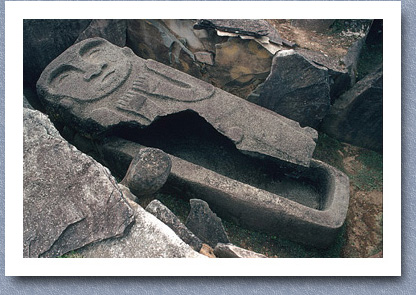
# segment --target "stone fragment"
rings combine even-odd
[[[271,72],[262,86],[261,92],[257,100],[258,104],[295,121],[299,122],[301,126],[317,127],[330,108],[330,92],[328,70],[311,62],[293,50],[279,51],[273,59]]]
[[[219,132],[231,140],[241,152],[255,156],[267,156],[304,167],[308,166],[315,147],[315,143],[309,130],[305,130],[295,123],[288,124],[288,119],[230,94],[202,81],[152,60],[144,60],[134,55],[129,48],[120,48],[101,38],[94,38],[77,43],[56,59],[46,68],[37,84],[38,94],[48,112],[54,119],[72,127],[84,135],[97,138],[101,137],[115,128],[144,128],[162,117],[187,111],[198,114]]]
[[[151,195],[158,191],[165,183],[169,175],[171,168],[171,161],[168,155],[159,149],[151,148],[144,148],[134,157],[124,178],[121,183],[126,186],[138,197]]]
[[[37,111],[24,108],[24,130],[23,209],[24,224],[23,241],[23,257],[56,257],[94,242],[109,238],[122,236],[133,222],[133,211],[126,202],[115,180],[107,169],[66,142],[58,133],[46,116]]]
[[[198,252],[201,250],[202,244],[201,240],[192,233],[179,219],[176,215],[158,200],[154,200],[148,204],[148,206],[144,209],[155,216],[164,223],[170,228],[187,244],[191,246],[194,250]]]
[[[373,73],[368,75],[358,82],[350,90],[345,93],[335,102],[330,111],[323,121],[321,126],[321,130],[338,140],[347,142],[355,145],[378,151],[382,151],[383,147],[383,70],[380,68]]]
[[[214,65],[214,58],[212,53],[208,52],[195,52],[195,56],[196,60],[205,64],[212,65]]]
[[[214,254],[219,258],[267,258],[266,256],[246,249],[238,247],[234,245],[229,243],[227,244],[222,243],[218,243],[214,249]]]
[[[230,242],[223,226],[219,217],[213,212],[211,210],[206,202],[202,200],[196,199],[190,199],[191,210],[186,221],[185,225],[198,237],[205,243],[206,243],[212,247],[215,247],[217,243],[221,242],[224,243]]]
[[[111,20],[101,19],[94,19],[84,31],[80,33],[76,41],[76,43],[89,38],[96,37],[101,37],[116,45],[121,47],[126,45],[126,41],[127,21],[125,20],[109,19]]]
[[[135,196],[127,196],[129,193],[127,188],[123,188],[123,192],[126,196],[126,200],[134,211],[135,222],[127,234],[122,238],[107,240],[92,244],[80,250],[79,253],[86,258],[206,258],[206,257],[194,251],[190,246],[185,243],[166,225],[136,203],[130,200]]]
[[[334,23],[335,19],[295,19],[291,21],[291,25],[297,27],[307,30],[312,31],[314,31],[319,33],[323,33],[329,30],[330,26]]]
[[[222,31],[250,36],[259,37],[268,35],[273,29],[268,22],[264,20],[254,19],[200,19],[194,26],[195,29],[214,29]]]
[[[204,243],[203,242],[202,247],[199,252],[201,254],[206,256],[210,258],[216,258],[215,253],[214,255],[214,250],[208,245]]]

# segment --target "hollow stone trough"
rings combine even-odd
[[[83,136],[93,139],[100,150],[99,154],[110,169],[124,175],[132,159],[144,145],[159,148],[171,154],[172,168],[164,189],[177,192],[190,198],[194,197],[205,200],[221,216],[228,216],[243,226],[275,234],[318,247],[328,247],[334,240],[346,217],[349,197],[349,182],[347,176],[328,165],[312,158],[318,133],[310,127],[301,128],[298,123],[221,90],[211,85],[155,61],[142,59],[134,55],[130,49],[118,47],[101,38],[86,39],[72,46],[46,67],[37,84],[38,95],[52,119],[70,127]],[[180,148],[191,146],[202,152],[208,147],[198,141],[179,145],[175,143],[179,133],[174,133],[173,141],[166,145],[171,134],[157,135],[178,121],[184,122],[183,129],[201,127],[203,132],[197,128],[196,133],[211,142],[221,143],[220,149],[207,149],[213,157],[218,156],[214,162],[210,159],[200,160],[201,153],[181,153]]]

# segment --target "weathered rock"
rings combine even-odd
[[[224,243],[230,242],[223,226],[219,217],[213,212],[211,210],[206,202],[202,200],[196,199],[190,199],[191,210],[186,221],[185,225],[198,237],[205,243],[206,243],[212,247],[215,247],[219,242]]]
[[[176,215],[158,200],[154,200],[144,209],[155,216],[169,227],[187,244],[191,246],[194,250],[198,252],[201,250],[202,244],[201,240],[192,233],[179,219]]]
[[[315,143],[309,129],[303,129],[294,122],[288,125],[288,119],[223,91],[209,84],[154,61],[140,59],[128,48],[121,49],[101,38],[94,38],[77,43],[56,59],[46,68],[38,82],[38,94],[50,114],[54,119],[72,127],[79,132],[92,137],[99,137],[115,128],[143,128],[162,117],[187,111],[196,113],[222,134],[228,138],[244,153],[261,157],[265,156],[302,166],[308,166],[315,147]]]
[[[212,71],[211,76],[212,83],[231,93],[239,94],[240,96],[244,95],[244,90],[250,85],[251,87],[260,81],[264,81],[269,73],[273,55],[265,49],[254,40],[244,40],[240,38],[230,38],[227,42],[216,44],[215,61],[215,71]]]
[[[199,52],[195,52],[195,56],[196,60],[202,63],[210,65],[214,65],[214,58],[212,53],[210,52],[203,52],[197,51]]]
[[[74,43],[78,36],[89,24],[92,20],[67,20],[63,19],[59,20],[49,20],[25,19],[23,22],[23,40],[24,46],[23,50],[24,78],[24,82],[30,86],[34,86],[44,68],[54,59]]]
[[[325,248],[331,245],[337,236],[345,220],[349,202],[349,179],[345,174],[322,162],[312,159],[310,168],[295,177],[285,175],[285,170],[274,163],[266,160],[253,164],[245,159],[240,166],[232,166],[239,161],[233,154],[227,156],[211,161],[213,165],[208,169],[171,155],[172,163],[171,174],[164,188],[164,192],[173,196],[177,195],[184,198],[198,198],[208,202],[210,207],[220,216],[233,220],[238,224],[249,228],[294,240],[309,245]],[[126,170],[131,160],[143,146],[134,142],[112,137],[101,148],[102,154],[111,159],[120,159],[120,162],[113,162],[112,168],[122,169],[123,164]],[[219,169],[223,164],[227,166],[225,170]],[[264,170],[258,167],[269,167]],[[290,175],[290,170],[286,172]]]
[[[378,151],[382,151],[383,147],[383,71],[380,67],[376,72],[368,75],[357,83],[355,86],[345,93],[337,100],[324,120],[321,126],[322,131],[339,140],[363,147]]]
[[[214,249],[214,253],[216,257],[223,258],[267,258],[266,256],[246,249],[238,247],[232,244],[230,244],[218,243]]]
[[[351,78],[349,73],[345,66],[341,63],[338,58],[331,57],[320,52],[313,51],[306,49],[300,48],[295,50],[297,52],[309,60],[320,66],[326,67],[328,70],[330,89],[331,104],[342,94],[346,91],[351,87]]]
[[[168,28],[163,20],[127,20],[127,45],[132,49],[134,53],[143,58],[148,59],[152,59],[194,76],[194,77],[201,78],[202,76],[199,65],[195,61],[195,57],[192,51],[186,46],[187,42],[186,40],[194,40],[198,38],[190,38],[188,33],[185,37],[177,36]],[[204,45],[191,43],[201,49],[202,49]]]
[[[121,237],[133,222],[133,212],[126,202],[114,179],[108,170],[89,157],[83,154],[64,140],[50,122],[44,114],[24,108],[24,193],[23,197],[24,225],[23,241],[24,257],[55,257],[93,242],[113,237]]]
[[[301,126],[317,127],[330,108],[330,92],[328,70],[311,62],[299,54],[292,50],[287,51],[281,51],[275,55],[270,73],[263,85],[259,96],[257,99],[257,103],[286,117],[299,122]]]
[[[336,20],[332,19],[296,19],[291,21],[292,26],[298,27],[303,29],[317,32],[322,33],[328,31],[330,27],[334,22]]]
[[[228,20],[237,23],[250,23],[254,26],[260,26],[267,31],[268,36],[261,36],[256,33],[248,33],[259,37],[227,33],[216,30],[211,26],[205,28],[194,29],[193,25],[197,20],[128,20],[128,44],[138,56],[155,60],[187,73],[193,76],[204,80],[238,96],[245,98],[252,89],[266,78],[269,71],[273,54],[281,48],[281,39],[277,31],[265,21],[259,20]]]
[[[124,178],[121,183],[126,186],[138,197],[151,195],[158,191],[165,183],[169,175],[171,168],[171,161],[168,155],[159,149],[151,148],[144,148],[134,157]]]
[[[274,29],[267,21],[258,19],[200,19],[194,26],[195,29],[214,29],[222,31],[255,37],[268,36],[271,32],[275,33]]]
[[[210,258],[216,258],[215,253],[214,255],[214,250],[208,245],[204,243],[203,243],[199,253],[206,256]]]
[[[107,240],[90,245],[80,250],[80,256],[88,258],[207,258],[196,252],[188,245],[183,242],[168,226],[164,224],[154,216],[146,211],[136,203],[130,200],[135,197],[128,197],[129,191],[124,186],[123,192],[126,196],[127,201],[134,211],[135,223],[123,238]]]
[[[90,24],[84,31],[80,33],[75,43],[79,42],[86,39],[94,37],[101,37],[118,46],[123,47],[126,45],[126,40],[127,24],[126,20],[119,20],[113,19],[109,20],[101,19],[93,19]]]

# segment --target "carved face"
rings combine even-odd
[[[107,95],[111,93],[124,83],[130,74],[131,70],[131,63],[128,56],[129,48],[122,49],[114,45],[103,39],[94,38],[78,43],[65,52],[55,60],[48,71],[47,83],[47,91],[54,95],[70,97],[82,101],[89,101],[97,99]]]

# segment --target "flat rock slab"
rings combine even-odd
[[[187,228],[188,228],[205,243],[206,243],[212,247],[214,247],[220,242],[224,243],[228,243],[229,241],[228,237],[222,224],[220,219],[209,207],[208,203],[202,200],[196,199],[190,199],[191,210],[188,216],[185,224]]]
[[[348,91],[339,97],[332,107],[328,115],[323,121],[321,128],[323,131],[339,140],[363,147],[378,151],[382,151],[383,147],[383,70],[380,68],[373,73],[368,75],[358,82]]]
[[[267,258],[266,256],[246,249],[230,244],[218,243],[215,248],[214,251],[215,256],[219,258]]]
[[[277,53],[273,59],[273,61],[270,74],[264,83],[257,101],[258,104],[295,121],[299,122],[301,126],[308,126],[316,128],[329,110],[330,106],[330,91],[328,69],[315,64],[293,50],[285,50]]]
[[[189,230],[170,209],[163,204],[159,200],[154,200],[144,209],[155,216],[173,230],[184,242],[192,247],[195,251],[199,252],[202,247],[202,241]]]
[[[94,242],[113,237],[120,237],[133,222],[133,211],[126,202],[115,180],[107,169],[69,144],[62,138],[46,116],[37,111],[24,108],[24,193],[23,197],[24,225],[23,241],[24,257],[56,257]]]
[[[130,205],[134,211],[134,217],[136,221],[127,234],[121,238],[108,240],[92,244],[82,249],[78,252],[82,257],[89,258],[206,258],[206,256],[200,254],[195,251],[178,237],[175,232],[161,221],[130,199],[135,197],[128,197],[129,191],[126,187],[122,187],[123,192],[126,196]]]
[[[239,150],[244,153],[262,157],[266,156],[308,168],[315,146],[314,139],[309,130],[302,129],[296,122],[288,123],[290,120],[221,90],[209,84],[157,62],[139,58],[128,48],[120,48],[101,38],[93,38],[78,43],[68,49],[45,69],[37,85],[38,94],[51,117],[87,136],[98,137],[112,131],[115,127],[144,128],[159,118],[186,111],[194,112],[204,119],[220,133],[233,142]]]

